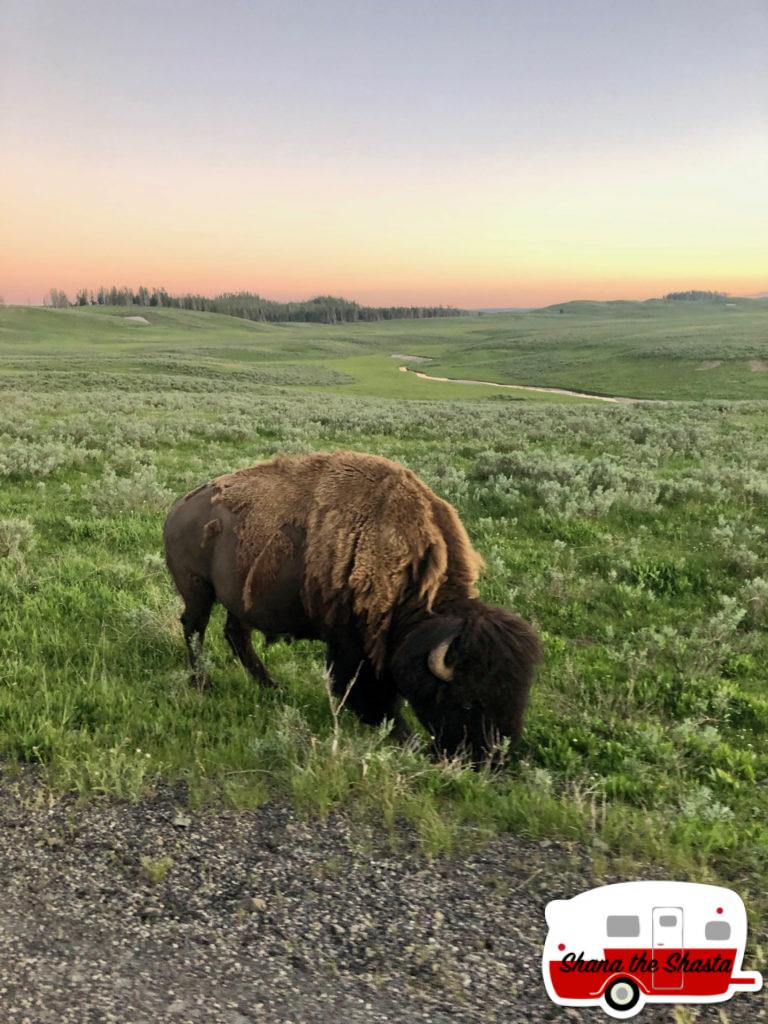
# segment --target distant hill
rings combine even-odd
[[[440,378],[559,388],[601,395],[673,400],[740,399],[768,401],[768,299],[737,298],[732,300],[571,302],[536,311],[430,319],[401,319],[385,326],[360,322],[339,327],[317,323],[269,324],[212,312],[159,307],[90,305],[59,309],[12,306],[0,307],[0,380],[9,390],[48,363],[53,354],[71,353],[71,370],[59,372],[53,386],[98,387],[109,365],[130,366],[132,374],[155,374],[158,389],[185,390],[204,386],[205,379],[232,375],[233,386],[340,387],[346,395],[375,395],[382,398],[449,399],[489,398],[489,390],[481,385],[426,381],[400,371],[393,355],[399,352],[429,360],[429,373]],[[184,353],[179,366],[172,352]]]
[[[532,311],[533,315],[544,314],[554,314],[610,317],[623,316],[649,317],[677,311],[682,315],[687,315],[684,310],[715,308],[719,310],[727,310],[736,307],[758,309],[768,296],[754,297],[727,296],[716,293],[701,293],[700,297],[692,298],[679,298],[670,296],[644,300],[574,300],[550,305]],[[672,293],[676,295],[683,296],[691,293]]]

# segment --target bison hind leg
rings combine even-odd
[[[210,583],[197,576],[191,576],[189,584],[184,590],[182,595],[185,605],[181,618],[191,671],[190,683],[201,690],[209,687],[210,681],[204,667],[202,652],[205,635],[215,597],[214,590]]]
[[[233,614],[229,612],[225,626],[225,636],[235,656],[239,659],[249,675],[262,685],[272,687],[276,685],[263,662],[257,655],[253,647],[251,639],[251,630],[247,627]]]

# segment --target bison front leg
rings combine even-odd
[[[336,635],[328,643],[326,663],[331,679],[334,696],[345,701],[345,706],[351,710],[365,723],[372,726],[378,726],[386,720],[395,720],[395,734],[400,732],[400,720],[398,712],[399,696],[387,676],[379,677],[359,644],[347,635]]]
[[[192,577],[183,595],[185,606],[181,618],[191,671],[190,682],[199,689],[205,689],[211,684],[204,667],[202,653],[205,634],[215,597],[212,586],[206,581],[198,577]]]
[[[234,654],[239,659],[250,676],[263,685],[271,687],[277,686],[275,682],[267,671],[266,667],[253,648],[251,640],[251,630],[240,622],[233,614],[229,612],[225,626],[225,636]]]

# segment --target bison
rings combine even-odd
[[[410,469],[376,455],[340,451],[274,459],[218,478],[176,501],[167,518],[164,534],[167,565],[185,605],[181,618],[194,682],[208,685],[201,661],[202,642],[215,600],[226,608],[225,638],[250,675],[264,685],[275,685],[251,643],[251,630],[261,630],[267,642],[283,637],[324,640],[333,691],[366,723],[375,726],[391,718],[403,730],[399,707],[405,699],[432,737],[437,756],[467,751],[476,764],[485,759],[503,737],[517,742],[540,646],[535,631],[517,615],[480,602],[475,586],[482,564],[453,506],[434,494]]]

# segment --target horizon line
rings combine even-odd
[[[605,304],[625,302],[630,303],[641,303],[665,300],[665,295],[650,295],[643,298],[596,298],[588,296],[558,300],[540,305],[525,304],[468,306],[459,306],[444,302],[408,302],[368,303],[341,295],[315,293],[305,298],[271,299],[258,293],[244,290],[218,291],[210,296],[202,293],[189,291],[171,292],[163,288],[170,298],[196,297],[211,300],[231,295],[251,295],[269,303],[280,305],[301,304],[311,302],[317,298],[328,298],[356,304],[362,308],[441,308],[472,312],[522,312],[567,305],[576,302],[595,302]],[[56,307],[45,301],[4,301],[0,292],[0,308],[21,307],[26,308],[47,309],[107,308],[127,308],[131,306],[148,309],[179,308],[159,305],[151,306],[140,303],[113,304],[92,302],[81,304],[68,300],[67,307]],[[666,294],[683,294],[688,291],[708,292],[726,299],[753,301],[768,298],[768,286],[765,291],[748,294],[737,294],[715,289],[676,289]],[[93,295],[94,289],[88,289]]]

